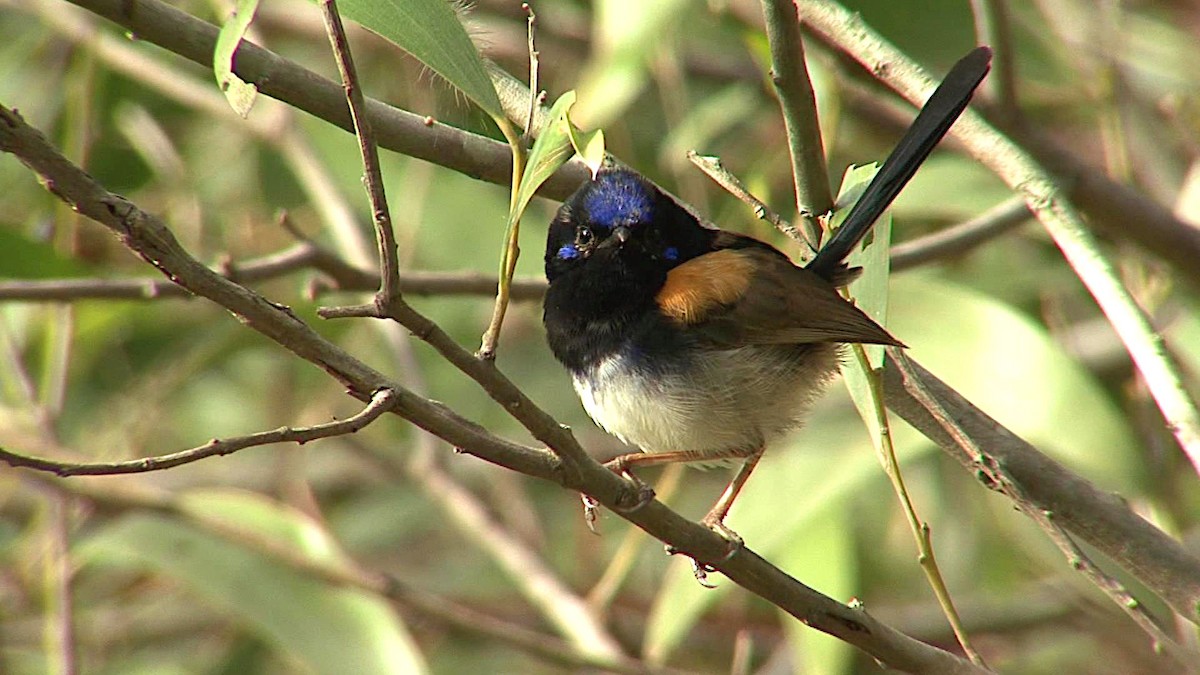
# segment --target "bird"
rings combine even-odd
[[[731,482],[701,522],[738,546],[742,540],[723,521],[769,444],[800,425],[806,410],[836,376],[843,344],[904,345],[839,292],[862,271],[848,266],[846,259],[959,116],[990,67],[991,50],[980,46],[959,61],[939,86],[838,229],[808,263],[800,267],[774,246],[749,236],[711,228],[637,172],[609,162],[562,203],[549,226],[544,261],[548,286],[542,312],[549,349],[567,371],[587,413],[601,428],[637,450],[608,461],[605,466],[652,494],[631,469],[669,463],[739,466]]]

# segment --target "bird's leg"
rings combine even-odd
[[[742,538],[724,524],[724,520],[737,497],[740,493],[762,456],[764,448],[757,448],[746,459],[721,496],[701,522],[705,525],[730,541],[733,545],[730,551],[731,556],[743,543]]]
[[[624,454],[604,463],[605,467],[630,481],[637,488],[638,500],[625,510],[630,511],[636,510],[654,498],[654,490],[632,472],[633,466],[652,466],[662,464],[705,461],[711,461],[715,458],[708,454],[690,451],[676,451],[661,453],[647,453],[641,452]]]

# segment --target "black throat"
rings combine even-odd
[[[571,371],[577,373],[615,353],[658,317],[655,297],[666,281],[667,267],[647,261],[629,260],[622,256],[605,257],[593,259],[560,274],[552,279],[545,298],[543,318],[549,345],[556,358]]]

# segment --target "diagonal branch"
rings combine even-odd
[[[909,377],[918,382],[956,424],[956,429],[990,457],[1017,489],[1007,496],[1023,500],[1022,507],[1051,513],[1056,522],[1125,568],[1181,615],[1200,624],[1200,560],[1176,541],[1134,513],[1126,502],[1117,495],[1102,490],[1034,448],[975,407],[940,380],[908,358]],[[913,395],[894,359],[888,359],[884,374],[888,407],[941,447],[968,470],[977,475],[979,458],[947,431],[934,413]],[[984,481],[987,488],[998,488],[990,481]]]
[[[1182,647],[1159,627],[1143,605],[1137,601],[1121,582],[1106,573],[1093,562],[1055,520],[1055,514],[1034,503],[1007,471],[1002,463],[985,451],[931,393],[918,373],[902,352],[893,348],[890,352],[891,361],[902,377],[905,391],[924,408],[962,452],[969,456],[976,470],[991,487],[1011,499],[1024,514],[1036,523],[1065,555],[1073,568],[1079,571],[1097,586],[1151,636],[1156,651],[1162,651],[1176,662],[1174,667],[1182,667],[1191,660]]]

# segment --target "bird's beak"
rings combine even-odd
[[[610,236],[601,243],[599,248],[618,248],[625,244],[632,236],[631,230],[626,226],[615,226]]]

